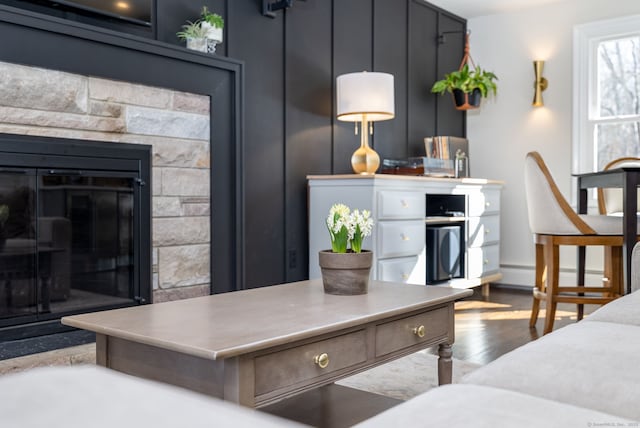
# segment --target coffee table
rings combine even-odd
[[[438,375],[440,384],[451,383],[451,346],[454,341],[454,302],[471,294],[471,290],[375,281],[370,281],[369,294],[354,296],[337,296],[324,293],[321,280],[312,280],[163,303],[64,317],[63,324],[95,332],[97,364],[136,376],[169,383],[251,407],[262,407],[313,389],[428,347],[439,345]]]

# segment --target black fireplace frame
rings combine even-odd
[[[89,76],[93,76],[210,96],[211,194],[211,239],[210,263],[211,293],[227,292],[245,288],[244,269],[244,236],[243,231],[244,213],[242,171],[243,157],[243,123],[244,63],[233,59],[191,51],[182,47],[61,19],[7,6],[0,5],[0,39],[12,42],[0,44],[0,61],[32,66]]]
[[[151,165],[151,146],[143,144],[132,144],[7,134],[0,133],[0,166],[4,167],[77,169],[81,164],[82,170],[129,172],[138,176],[137,185],[138,189],[136,205],[138,221],[135,228],[136,232],[134,239],[134,255],[133,300],[130,304],[108,305],[101,306],[102,310],[152,302],[151,217],[152,172]],[[24,322],[15,324],[0,322],[0,342],[4,341],[48,334],[69,330],[69,328],[61,325],[59,321],[61,315],[48,316],[36,321],[33,316],[24,316]],[[126,170],[122,170],[122,165],[126,165]],[[118,169],[113,160],[117,161]],[[78,313],[87,311],[74,311]]]

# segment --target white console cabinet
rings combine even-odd
[[[475,178],[457,179],[379,174],[375,175],[342,175],[308,176],[309,194],[309,275],[311,279],[321,277],[318,261],[318,251],[332,248],[325,221],[331,206],[336,203],[344,203],[352,209],[370,209],[375,224],[371,236],[365,239],[363,248],[374,251],[372,278],[378,280],[425,284],[427,264],[426,227],[428,223],[441,224],[455,222],[464,224],[464,272],[461,278],[451,279],[448,283],[455,288],[468,288],[488,284],[501,279],[499,259],[500,223],[500,194],[503,182]],[[461,195],[464,210],[456,217],[441,217],[427,216],[427,195]]]

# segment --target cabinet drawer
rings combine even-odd
[[[478,278],[483,276],[488,273],[498,272],[499,268],[499,244],[468,249],[467,255],[468,277],[471,278]]]
[[[399,282],[415,284],[425,284],[426,273],[424,260],[416,256],[412,257],[409,257],[393,259],[386,259],[378,262],[378,279],[384,281]]]
[[[355,332],[258,357],[255,358],[255,395],[257,396],[315,378],[324,376],[340,370],[366,361],[366,335],[364,330]],[[325,353],[329,356],[328,366],[321,368],[315,361],[315,357]]]
[[[469,247],[478,247],[488,243],[492,243],[499,242],[500,236],[500,217],[497,215],[489,215],[491,216],[473,217],[469,218],[468,223],[468,237],[467,241]]]
[[[401,219],[424,218],[425,214],[425,194],[421,192],[393,191],[380,191],[378,194],[378,219]]]
[[[411,256],[416,255],[421,253],[425,245],[425,227],[424,220],[418,220],[414,221],[400,221],[396,222],[390,221],[378,223],[378,237],[377,246],[378,258]]]
[[[468,209],[467,216],[479,216],[488,213],[498,213],[500,210],[500,190],[490,190],[476,193],[470,193],[468,201]]]
[[[453,312],[447,307],[443,307],[432,311],[379,325],[376,327],[376,340],[375,353],[376,357],[407,348],[419,343],[429,341],[440,337],[447,336],[449,325],[453,325],[449,318],[453,316]],[[422,326],[424,330],[424,336],[420,337],[418,333]]]

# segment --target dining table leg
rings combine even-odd
[[[627,294],[631,292],[631,261],[632,251],[636,241],[637,231],[637,189],[639,182],[640,171],[625,171],[624,177],[623,194],[623,199],[624,203],[623,210],[623,255],[624,289]]]
[[[586,253],[586,246],[578,246],[577,251],[577,286],[585,286],[585,275]],[[586,214],[587,212],[588,193],[587,189],[581,189],[579,178],[578,181],[578,214]],[[584,317],[584,304],[577,304],[577,319],[580,320]],[[585,293],[578,293],[582,297]]]

